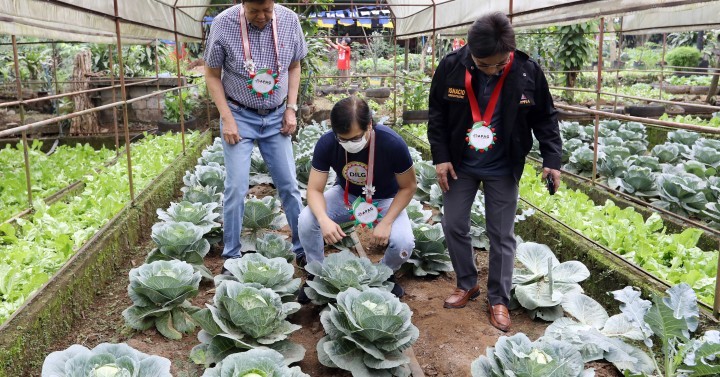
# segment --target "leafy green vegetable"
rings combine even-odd
[[[409,358],[402,353],[418,340],[419,329],[411,323],[412,310],[390,293],[384,290],[373,288],[361,291],[351,287],[337,295],[337,304],[331,304],[328,310],[321,313],[321,322],[327,335],[318,342],[317,348],[319,361],[325,366],[347,370],[355,376],[395,376],[410,377]]]
[[[220,224],[214,221],[220,216],[216,211],[220,204],[213,202],[205,204],[201,203],[194,203],[187,201],[182,201],[178,203],[172,203],[167,211],[159,209],[157,211],[159,219],[166,222],[189,222],[201,228],[204,234],[209,233],[212,229],[220,226]]]
[[[102,343],[91,350],[81,345],[75,344],[64,350],[53,352],[47,356],[43,364],[41,377],[73,377],[77,376],[100,377],[124,377],[128,376],[139,377],[172,377],[170,370],[171,362],[163,357],[147,355],[132,348],[124,343],[118,344]]]
[[[413,228],[413,232],[415,239],[415,248],[407,263],[412,264],[413,270],[413,275],[418,276],[437,275],[443,272],[448,272],[453,270],[442,227],[440,222],[432,225],[424,224]]]
[[[288,368],[283,355],[272,349],[262,349],[259,348],[230,355],[218,363],[214,367],[205,370],[203,377],[291,377],[310,377],[309,375],[302,372],[299,367]]]
[[[282,258],[275,258],[269,259],[262,255],[254,253],[244,255],[240,258],[233,258],[225,261],[224,266],[233,276],[221,275],[215,276],[215,284],[218,285],[223,281],[228,280],[237,281],[241,283],[257,283],[264,287],[272,290],[280,296],[283,301],[291,301],[295,295],[300,286],[300,278],[293,278],[294,272],[294,267]]]
[[[183,333],[188,333],[194,330],[195,324],[190,315],[199,309],[192,306],[187,300],[197,295],[201,278],[200,273],[194,271],[192,266],[182,261],[173,260],[171,261],[156,261],[130,270],[128,292],[133,304],[122,313],[128,325],[136,330],[146,330],[154,326],[165,337],[176,340],[181,339]]]
[[[279,257],[291,262],[295,259],[295,255],[291,250],[293,244],[285,239],[288,237],[281,234],[268,232],[258,239],[256,245],[257,253],[266,257],[267,258],[275,258]]]

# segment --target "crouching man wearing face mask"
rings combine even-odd
[[[365,101],[356,97],[348,97],[338,102],[331,111],[332,130],[323,135],[315,146],[307,191],[308,206],[301,212],[299,219],[299,239],[305,251],[308,263],[324,261],[324,244],[334,244],[346,236],[339,225],[354,220],[357,226],[365,226],[371,229],[376,243],[387,248],[382,262],[396,272],[408,259],[414,248],[414,239],[410,220],[405,210],[415,193],[417,185],[413,162],[406,144],[400,136],[388,127],[381,125],[373,125],[370,108]],[[328,174],[331,167],[337,174],[335,185],[325,192]],[[391,292],[400,298],[404,292],[393,275],[389,280],[397,283]],[[303,287],[298,297],[300,304],[309,302]]]

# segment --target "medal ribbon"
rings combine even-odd
[[[373,129],[370,133],[370,146],[369,155],[368,170],[366,180],[366,186],[369,187],[372,185],[374,172],[375,143],[375,132]],[[349,181],[348,177],[345,177],[346,182],[344,194],[344,201],[347,208],[351,207],[349,200]],[[372,193],[369,188],[366,192],[366,202],[372,204]],[[348,163],[348,155],[346,150],[345,152],[346,166]]]
[[[248,33],[248,26],[247,21],[245,17],[244,7],[242,4],[240,8],[239,16],[241,27],[241,35],[243,44],[244,62],[253,61],[250,48],[250,43]],[[274,44],[276,55],[276,60],[277,72],[279,76],[281,69],[279,59],[279,49],[277,29],[277,18],[274,11],[273,12],[272,24]],[[256,69],[253,69],[253,72],[248,73],[255,74]]]
[[[514,58],[514,53],[510,53],[508,64],[505,67],[503,73],[494,88],[489,102],[487,106],[485,114],[483,115],[480,109],[472,84],[472,76],[469,70],[466,70],[465,84],[469,99],[474,123],[483,122],[485,126],[489,127],[491,123],[495,108],[498,100],[505,80],[512,66]]]

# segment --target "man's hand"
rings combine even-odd
[[[296,112],[292,109],[286,109],[283,118],[281,131],[280,132],[284,135],[290,135],[294,133],[297,127]]]
[[[373,235],[376,243],[380,246],[387,246],[389,242],[389,239],[391,231],[392,223],[387,223],[384,221],[382,221],[374,227],[373,231]]]
[[[329,218],[324,219],[326,220],[319,221],[324,241],[329,245],[336,243],[342,240],[346,235],[342,230],[340,226]]]
[[[227,119],[223,118],[222,132],[222,137],[228,144],[233,145],[237,143],[243,139],[239,136],[237,124],[232,116]]]
[[[545,167],[543,170],[542,174],[542,178],[544,181],[549,174],[550,174],[552,178],[554,185],[555,191],[556,191],[560,188],[561,176],[561,171],[559,170],[549,168]]]
[[[436,170],[438,183],[442,191],[445,192],[449,191],[449,187],[448,174],[455,180],[458,178],[451,163],[447,162],[448,163],[440,163],[435,166]]]

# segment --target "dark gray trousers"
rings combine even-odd
[[[463,172],[457,172],[458,180],[449,179],[450,190],[443,195],[444,209],[442,223],[449,252],[457,278],[457,287],[468,291],[477,284],[478,277],[470,235],[470,213],[472,204],[481,183],[485,194],[485,208],[486,228],[490,243],[488,290],[488,300],[491,305],[502,304],[508,305],[511,291],[516,244],[514,233],[514,223],[518,198],[518,186],[512,176],[473,176]]]

